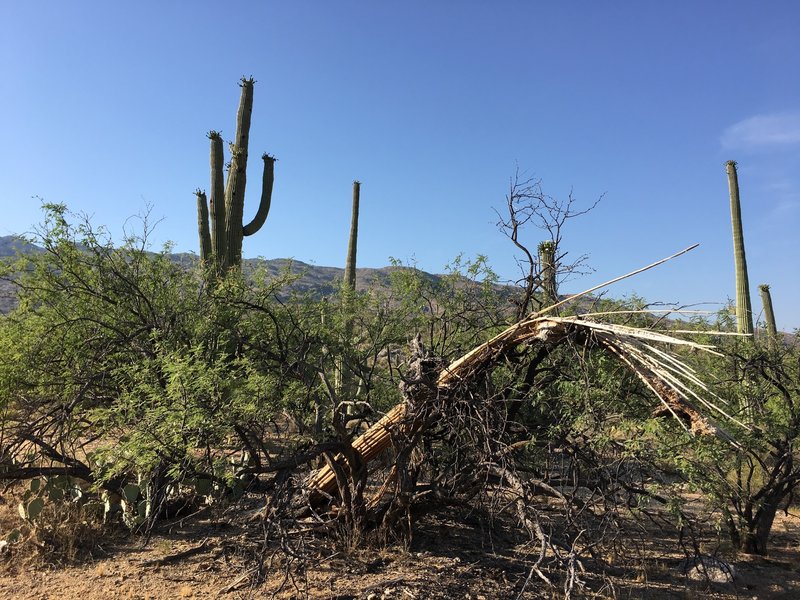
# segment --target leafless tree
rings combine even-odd
[[[545,233],[545,240],[553,244],[553,278],[562,280],[571,274],[586,273],[587,254],[567,262],[567,252],[562,248],[563,235],[566,224],[572,219],[586,214],[596,207],[602,196],[587,208],[580,210],[571,191],[566,199],[554,198],[543,191],[541,180],[524,174],[517,168],[510,180],[504,213],[496,210],[498,217],[497,225],[501,232],[510,239],[523,256],[517,256],[517,263],[522,276],[515,282],[523,289],[522,298],[517,302],[516,321],[522,320],[533,309],[541,307],[542,302],[536,298],[537,293],[545,290],[545,268],[537,253],[531,250],[531,243],[524,238],[523,233],[527,226],[532,225]]]

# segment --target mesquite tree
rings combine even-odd
[[[196,190],[201,261],[213,265],[215,274],[222,274],[231,268],[240,266],[241,261],[243,236],[253,235],[264,225],[270,209],[274,178],[274,168],[275,158],[265,153],[262,157],[264,163],[260,203],[255,217],[247,224],[243,224],[243,214],[248,153],[249,132],[252,112],[254,79],[243,78],[240,85],[242,90],[237,117],[237,127],[235,141],[230,144],[231,158],[226,182],[223,176],[224,156],[221,133],[213,130],[208,133],[211,144],[210,158],[211,180],[211,198],[207,199],[205,191]],[[209,217],[211,225],[209,230]]]
[[[510,180],[509,192],[506,196],[505,211],[496,211],[499,219],[497,225],[501,232],[511,240],[521,255],[516,258],[521,276],[516,282],[521,288],[520,298],[514,301],[516,308],[515,320],[520,321],[532,311],[540,310],[544,305],[557,301],[556,279],[567,274],[575,275],[585,272],[586,254],[567,262],[567,253],[563,248],[563,229],[569,221],[590,211],[599,203],[600,198],[583,210],[577,210],[577,202],[571,192],[566,199],[554,198],[543,191],[540,179],[525,178],[518,169]],[[537,257],[534,250],[525,239],[525,229],[531,225],[543,231],[549,239],[539,244]]]

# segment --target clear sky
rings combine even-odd
[[[573,194],[584,207],[604,195],[596,210],[569,225],[563,242],[571,257],[586,253],[595,272],[567,283],[561,291],[578,291],[699,242],[700,249],[611,289],[612,296],[638,294],[652,301],[700,303],[714,311],[735,294],[725,159],[738,160],[745,236],[755,311],[761,312],[756,285],[770,283],[779,328],[800,328],[800,2],[725,2],[577,1],[573,2],[473,1],[154,1],[122,2],[0,0],[0,197],[3,209],[0,234],[23,233],[40,220],[40,197],[92,215],[93,221],[120,233],[127,218],[149,207],[160,222],[155,241],[173,240],[178,251],[197,250],[194,188],[209,186],[207,130],[220,129],[227,140],[233,138],[241,75],[256,77],[246,218],[254,215],[260,187],[260,154],[265,151],[278,156],[272,210],[264,229],[244,241],[245,256],[288,257],[320,265],[342,265],[346,251],[352,180],[362,180],[359,266],[383,267],[391,256],[438,273],[458,254],[485,254],[503,279],[517,277],[512,245],[494,227],[515,167],[540,179],[549,195]],[[541,234],[531,229],[525,239],[534,247]]]

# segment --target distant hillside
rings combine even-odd
[[[5,257],[14,256],[18,252],[26,253],[29,252],[41,252],[42,249],[34,245],[19,237],[11,235],[12,236],[0,236],[0,257]]]
[[[276,276],[281,273],[291,264],[291,273],[301,276],[294,284],[292,289],[318,297],[328,296],[336,292],[344,276],[344,268],[311,265],[297,260],[281,258],[277,259],[245,259],[244,264],[245,272],[252,272],[265,266],[270,275]],[[362,290],[388,288],[390,275],[393,270],[406,268],[390,266],[381,268],[365,268],[357,269],[357,289]],[[41,248],[15,236],[0,236],[0,259],[14,256],[18,253],[43,252]],[[15,289],[10,283],[0,280],[0,314],[8,313],[16,304]],[[198,257],[193,253],[176,253],[171,255],[173,260],[187,266],[193,265]],[[579,311],[593,311],[597,296],[587,296],[577,301]],[[501,293],[508,295],[510,308],[510,301],[514,288],[506,285],[497,285],[496,289]],[[786,344],[795,343],[795,337],[792,333],[781,332]],[[443,276],[420,271],[423,276],[435,281]],[[678,327],[682,322],[679,318],[671,317],[667,321]],[[661,319],[653,315],[654,320]]]
[[[344,268],[311,265],[301,261],[280,258],[278,259],[246,259],[243,264],[246,272],[265,267],[271,275],[278,275],[291,265],[291,273],[301,275],[292,288],[301,292],[321,296],[332,294],[337,290],[344,276]],[[356,269],[357,288],[361,290],[386,287],[389,283],[389,275],[391,271],[402,267],[384,267],[379,269],[371,268]],[[42,249],[15,236],[0,237],[0,258],[15,256],[17,252],[25,253],[32,252],[42,252]],[[6,313],[15,305],[13,285],[0,280],[0,313]],[[190,266],[197,260],[197,256],[189,253],[176,253],[171,256],[176,262]],[[435,280],[440,276],[422,272],[423,275]]]

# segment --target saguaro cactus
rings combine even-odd
[[[753,322],[744,242],[738,184],[737,165],[736,161],[730,160],[726,164],[730,196],[730,204],[733,236],[734,256],[736,279],[736,305],[737,331],[742,334],[753,334]]]
[[[540,268],[540,274],[545,304],[549,306],[558,302],[558,296],[556,278],[556,271],[555,256],[556,246],[553,241],[543,241],[538,246],[538,252]]]
[[[356,284],[356,266],[357,248],[358,226],[360,195],[360,182],[355,180],[353,186],[351,224],[344,278],[346,287],[349,292],[354,292]]]
[[[343,305],[343,341],[349,345],[353,335],[353,317],[351,313],[353,305],[353,298],[356,288],[356,273],[358,226],[360,195],[360,181],[353,181],[351,222],[344,276]],[[350,401],[354,395],[354,379],[344,360],[340,360],[337,365],[338,385],[337,395]],[[353,406],[349,405],[347,411],[351,415],[354,411]]]
[[[275,158],[267,154],[262,155],[264,165],[260,203],[255,217],[247,225],[243,224],[243,214],[246,180],[249,132],[252,112],[254,79],[243,78],[240,85],[242,90],[237,117],[237,127],[235,140],[230,146],[231,156],[226,183],[223,176],[224,156],[221,133],[213,130],[207,134],[210,141],[211,197],[208,201],[205,192],[196,190],[201,260],[213,264],[216,274],[222,274],[232,267],[240,267],[243,237],[254,234],[264,225],[270,209],[274,178],[274,168]],[[211,223],[210,231],[208,224],[209,216]]]
[[[761,284],[759,287],[760,295],[764,312],[767,333],[772,344],[777,337],[777,330],[769,284]]]

